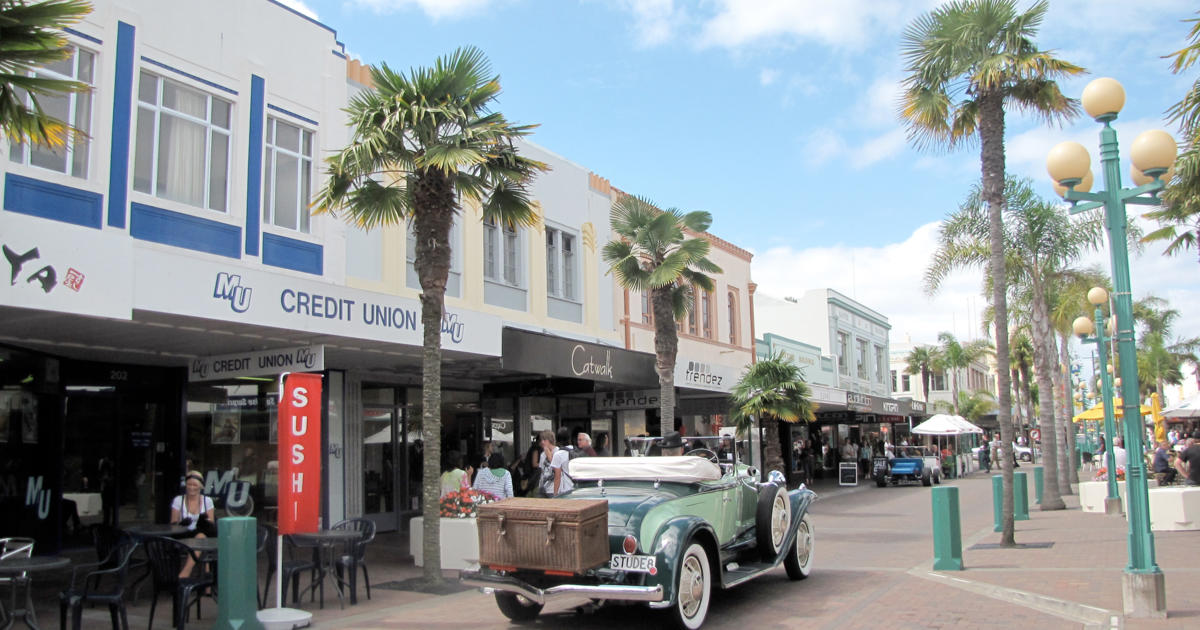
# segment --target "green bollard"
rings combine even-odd
[[[1025,472],[1014,472],[1014,520],[1030,520],[1029,512],[1027,476]]]
[[[1003,480],[1001,475],[997,474],[992,476],[993,503],[994,525],[994,532],[1003,532],[1002,513]]]
[[[1034,486],[1036,502],[1037,505],[1041,505],[1042,501],[1044,482],[1044,470],[1042,466],[1033,467],[1034,481]]]
[[[932,489],[933,534],[935,555],[933,569],[937,571],[963,570],[960,512],[959,510],[958,487],[950,486],[941,486]]]
[[[258,607],[257,594],[257,520],[252,517],[227,517],[218,520],[219,541],[218,546],[218,582],[220,593],[218,600],[218,618],[213,628],[220,630],[265,630],[256,615]]]

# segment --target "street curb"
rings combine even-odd
[[[1121,613],[1074,602],[1028,592],[964,579],[950,575],[920,568],[907,571],[910,575],[1002,601],[1014,604],[1082,624],[1088,628],[1105,628],[1118,629],[1123,628],[1123,617]]]

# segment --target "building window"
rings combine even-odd
[[[513,225],[498,225],[495,219],[487,219],[484,224],[484,270],[486,279],[518,288],[523,286],[522,278],[522,261],[520,245],[520,234]]]
[[[700,305],[695,301],[696,291],[694,285],[691,292],[692,303],[687,315],[688,325],[688,334],[695,336],[697,335],[697,311]]]
[[[904,373],[900,375],[901,383],[901,391],[907,392],[911,390],[911,379],[910,374]]]
[[[702,324],[703,336],[708,339],[713,339],[714,337],[712,293],[708,292],[704,292],[701,299],[702,309]]]
[[[265,132],[263,223],[306,233],[310,232],[310,215],[309,211],[313,141],[312,132],[269,116]]]
[[[147,72],[141,72],[138,92],[138,108],[133,186],[136,191],[194,206],[225,212],[227,208],[227,192],[229,177],[229,154],[232,107],[230,102]]]
[[[868,352],[868,344],[866,340],[856,339],[857,361],[857,368],[856,372],[859,379],[864,380],[868,380],[868,363],[869,359]]]
[[[64,147],[53,148],[37,143],[13,143],[10,149],[10,159],[15,162],[55,171],[80,178],[86,178],[88,174],[88,157],[90,144],[92,96],[90,91],[65,94],[39,94],[37,98],[38,103],[46,114],[58,120],[66,122],[82,133],[70,135]],[[94,84],[95,54],[86,50],[72,48],[70,57],[39,68],[32,73],[33,77],[41,78],[79,81],[90,86]],[[17,89],[17,93],[27,106],[32,107],[32,100],[27,92]]]
[[[884,349],[882,346],[876,345],[874,346],[875,362],[875,369],[876,381],[881,384],[885,382],[885,372],[886,366]]]
[[[898,391],[897,370],[891,370],[890,373],[891,379],[891,383],[892,391]]]
[[[577,301],[577,263],[576,259],[577,249],[577,237],[573,234],[554,228],[546,227],[547,264],[547,292],[551,296],[568,300]]]
[[[650,301],[650,296],[648,291],[642,291],[640,295],[641,311],[641,319],[644,324],[650,324],[652,321],[652,311]]]
[[[837,350],[838,354],[839,374],[849,376],[849,371],[848,363],[850,356],[849,335],[843,332],[837,332],[838,345]]]
[[[732,345],[738,345],[738,333],[740,325],[740,321],[738,315],[738,295],[736,291],[731,288],[727,293],[728,305],[729,337],[729,343]]]
[[[934,371],[931,376],[931,389],[935,391],[946,391],[946,380],[945,373],[941,371]]]

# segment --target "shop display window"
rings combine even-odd
[[[186,454],[184,471],[197,470],[205,477],[204,494],[212,498],[217,509],[244,509],[250,501],[253,515],[264,521],[274,523],[277,504],[278,478],[277,444],[278,440],[277,385],[274,379],[235,380],[227,383],[190,383],[187,392]]]

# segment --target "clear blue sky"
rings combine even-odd
[[[713,232],[756,253],[754,277],[766,291],[782,295],[827,285],[852,295],[893,318],[893,335],[922,341],[944,328],[972,335],[980,308],[978,274],[947,286],[946,294],[931,302],[920,294],[920,279],[937,221],[953,210],[980,174],[977,147],[951,153],[920,153],[909,146],[895,115],[895,100],[903,70],[899,52],[901,32],[914,17],[940,3],[926,0],[703,0],[303,0],[303,7],[336,31],[350,53],[368,64],[386,62],[398,70],[425,64],[461,45],[479,46],[490,58],[504,85],[498,108],[515,121],[541,124],[532,140],[610,180],[624,191],[649,197],[660,205],[713,212]],[[1162,113],[1186,91],[1197,71],[1174,77],[1164,56],[1183,45],[1196,5],[1182,0],[1054,0],[1037,42],[1094,73],[1062,86],[1073,96],[1094,76],[1113,76],[1125,84],[1129,99],[1117,127],[1125,148],[1144,129],[1166,126]],[[1044,155],[1059,140],[1078,139],[1097,156],[1098,127],[1087,119],[1055,130],[1015,113],[1008,116],[1008,171],[1032,177],[1047,197],[1053,194],[1044,170]],[[1171,261],[1148,261],[1143,284],[1135,266],[1134,293],[1153,292],[1173,300],[1182,311],[1200,302],[1195,256]],[[1200,334],[1200,318],[1186,314],[1191,335]],[[954,311],[930,323],[929,312]],[[795,274],[797,260],[813,273]],[[1142,258],[1159,258],[1157,248]]]

